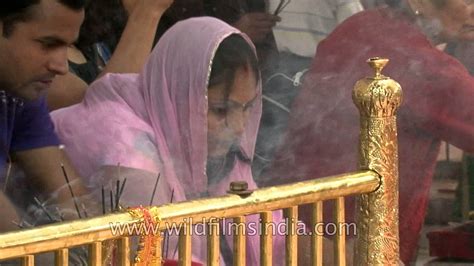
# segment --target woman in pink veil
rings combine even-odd
[[[151,199],[155,205],[194,199],[201,197],[224,195],[232,181],[246,181],[251,189],[256,188],[250,168],[261,112],[261,86],[254,47],[247,37],[236,29],[214,18],[202,17],[179,22],[166,33],[160,40],[140,74],[109,74],[91,85],[82,103],[53,112],[52,116],[59,136],[80,174],[95,188],[112,184],[119,178],[127,177],[127,183],[121,201],[128,206],[148,205]],[[247,265],[258,265],[258,237],[249,237],[247,251]],[[193,239],[193,255],[199,262],[204,262],[206,257],[205,244]],[[158,173],[160,177],[154,200],[150,198]]]

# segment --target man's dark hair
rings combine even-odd
[[[8,37],[12,33],[15,23],[23,21],[26,21],[31,18],[31,7],[40,3],[42,0],[15,0],[11,1],[0,1],[0,19],[3,23],[3,36]],[[57,0],[57,1],[70,8],[78,11],[84,8],[85,0]]]

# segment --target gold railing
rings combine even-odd
[[[272,211],[283,209],[287,227],[292,233],[286,235],[286,245],[285,252],[287,265],[297,265],[298,255],[298,236],[295,232],[298,219],[298,205],[312,203],[310,265],[323,265],[323,235],[316,232],[315,225],[323,223],[322,202],[330,199],[336,200],[335,223],[341,226],[344,222],[344,196],[358,195],[357,206],[357,235],[354,259],[356,265],[397,265],[399,258],[398,229],[398,166],[396,132],[396,110],[401,101],[401,89],[397,83],[381,75],[380,72],[388,60],[370,58],[369,63],[376,71],[375,77],[363,79],[357,83],[353,95],[354,100],[361,113],[360,167],[361,171],[286,185],[260,189],[246,194],[236,183],[230,190],[238,194],[153,207],[78,221],[67,222],[0,235],[0,260],[22,257],[23,265],[34,265],[34,254],[45,252],[55,252],[55,265],[67,265],[69,248],[88,244],[90,265],[103,265],[103,250],[109,248],[107,240],[116,239],[118,243],[118,265],[130,265],[130,236],[114,234],[110,224],[143,224],[151,218],[160,231],[165,231],[170,224],[181,224],[178,251],[180,265],[191,265],[191,224],[208,221],[211,229],[208,235],[208,265],[219,265],[219,225],[214,219],[232,218],[234,222],[245,222],[246,215],[259,214],[263,225],[271,223],[273,218]],[[162,258],[162,247],[163,237],[159,234],[151,238],[143,237],[153,242],[151,255],[152,263],[145,263],[149,257],[142,257],[143,253],[139,252],[134,263],[140,265],[160,265]],[[260,237],[260,265],[272,265],[272,234],[264,230]],[[336,226],[334,246],[334,261],[336,265],[345,265],[345,234],[340,227]],[[246,239],[240,227],[234,237],[234,265],[245,265],[245,249]]]
[[[272,216],[265,212],[278,209],[284,209],[288,213],[293,212],[295,217],[296,211],[293,207],[303,204],[316,202],[314,211],[320,218],[322,211],[319,203],[327,199],[338,199],[346,195],[373,192],[379,185],[379,176],[372,171],[362,171],[355,173],[325,178],[282,186],[265,188],[257,190],[247,197],[243,198],[237,195],[230,195],[222,197],[198,200],[149,208],[151,214],[160,219],[159,230],[167,230],[166,225],[177,224],[182,224],[184,218],[197,223],[205,220],[209,221],[213,218],[235,218],[243,220],[245,215],[256,213],[262,213],[263,221],[271,222]],[[111,230],[110,224],[124,225],[142,222],[142,218],[134,216],[128,213],[120,213],[94,218],[69,222],[5,234],[0,237],[0,259],[14,258],[28,254],[35,254],[55,250],[61,250],[74,246],[89,244],[93,250],[100,250],[100,244],[106,240],[119,237]],[[319,243],[323,236],[314,234],[314,243]],[[122,244],[121,254],[127,253],[128,244]],[[100,252],[95,252],[94,260],[99,261]],[[264,250],[269,254],[271,245],[265,245]],[[344,234],[336,234],[344,243]],[[127,242],[127,237],[123,237],[119,240],[123,243]],[[271,262],[271,256],[263,257],[267,262]],[[128,265],[128,261],[124,258],[122,265]],[[291,249],[292,254],[296,255],[297,249]],[[179,254],[183,254],[184,249],[180,247]],[[296,241],[290,244],[296,246]],[[215,244],[220,240],[215,239]],[[244,248],[239,250],[244,253]],[[288,236],[289,240],[294,236]],[[239,255],[240,260],[244,257]]]

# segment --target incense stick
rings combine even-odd
[[[178,242],[175,247],[173,254],[173,259],[175,257],[178,249],[179,243],[180,242]]]
[[[33,225],[24,220],[23,219],[22,224],[24,224],[24,226],[31,227],[33,227]]]
[[[119,196],[120,199],[121,197],[121,196],[124,190],[125,185],[127,181],[127,178],[124,178],[124,180],[121,185]]]
[[[112,190],[109,191],[110,201],[111,209],[111,213],[114,212],[114,207],[113,198],[113,194]]]
[[[81,206],[85,216],[85,218],[88,218],[88,214],[85,206],[82,202],[81,205]]]
[[[116,187],[115,202],[115,208],[118,209],[119,207],[119,202],[120,186],[120,180],[117,180],[116,183]]]
[[[10,221],[18,227],[22,229],[25,227],[21,224],[15,221]]]
[[[55,208],[55,209],[58,214],[61,221],[64,221],[64,217],[62,213],[60,211],[58,207]]]
[[[154,198],[156,191],[157,186],[160,179],[160,174],[159,172],[154,186],[154,187],[150,201],[149,206],[152,206]]]
[[[105,200],[105,192],[103,184],[101,189],[102,203],[102,213],[104,214],[106,213]]]
[[[166,234],[166,230],[165,232],[165,236],[166,248],[166,258],[168,257],[169,243],[169,236],[170,235]],[[174,188],[171,193],[171,196],[170,203],[174,202],[173,201],[174,195]]]
[[[56,221],[52,217],[49,212],[42,204],[37,197],[34,197],[34,200],[36,203],[43,211],[52,222]]]
[[[79,218],[82,219],[82,217],[80,213],[78,204],[76,198],[74,194],[70,183],[69,180],[67,173],[63,164],[61,164],[61,169],[62,167],[63,174],[66,180],[66,182],[73,200],[76,210],[77,213]]]

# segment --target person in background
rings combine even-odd
[[[280,53],[284,52],[297,56],[306,58],[310,60],[314,57],[318,43],[328,36],[339,24],[349,17],[363,10],[363,7],[359,0],[302,0],[298,1],[284,0],[288,4],[284,4],[279,14],[281,20],[273,29],[274,36]],[[269,9],[277,11],[277,9],[280,4],[281,0],[270,0]]]
[[[48,94],[47,100],[49,109],[53,110],[79,103],[83,98],[89,84],[106,73],[138,73],[142,68],[152,48],[156,30],[162,15],[174,0],[89,0],[86,6],[86,15],[77,42],[69,49],[68,54],[70,65],[70,72],[54,81]]]
[[[369,9],[379,7],[388,5],[385,3],[388,1],[384,0],[361,0],[361,3],[365,9]]]
[[[349,17],[363,10],[361,3],[357,0],[302,0],[298,1],[284,0],[269,0],[269,10],[277,14],[282,19],[273,29],[280,58],[274,62],[269,75],[264,79],[263,94],[263,113],[256,148],[256,156],[252,167],[254,176],[258,179],[261,172],[268,166],[274,155],[275,149],[282,140],[283,134],[287,127],[290,108],[294,98],[297,94],[303,81],[304,75],[308,69],[315,54],[318,43],[328,36],[336,26]]]
[[[248,35],[256,47],[259,60],[259,67],[262,72],[263,78],[268,74],[271,67],[278,55],[274,38],[272,33],[272,29],[280,19],[279,17],[269,13],[265,0],[175,0],[172,6],[165,13],[159,25],[156,37],[156,42],[163,34],[163,33],[178,21],[192,17],[203,16],[210,16],[218,18],[233,26]]]
[[[447,52],[457,58],[460,62],[464,64],[471,74],[472,75],[474,75],[474,42],[472,41],[465,41],[461,42],[452,42],[446,46],[446,52]]]
[[[41,197],[49,199],[52,204],[64,204],[71,199],[61,167],[62,163],[69,176],[70,184],[76,196],[84,195],[85,191],[68,159],[59,148],[59,141],[54,131],[53,125],[47,109],[44,95],[56,76],[67,74],[67,47],[76,41],[84,15],[84,2],[80,0],[26,0],[22,1],[2,1],[0,5],[0,80],[0,207],[2,214],[0,221],[0,232],[18,229],[14,222],[20,222],[16,206],[12,202],[12,198],[7,192],[15,180],[10,180],[10,165],[15,161],[26,174],[29,185],[35,189],[34,193],[40,193]]]
[[[368,58],[379,56],[391,59],[383,73],[399,82],[403,88],[404,100],[398,112],[398,121],[400,196],[400,244],[401,258],[405,264],[411,264],[415,254],[426,211],[432,177],[442,139],[468,152],[474,152],[474,79],[459,61],[439,49],[444,42],[474,41],[474,2],[470,0],[406,0],[388,2],[391,6],[364,11],[349,18],[335,29],[326,39],[319,43],[317,52],[303,85],[292,106],[287,133],[271,165],[261,176],[260,183],[270,185],[299,181],[357,170],[357,150],[354,145],[358,143],[359,129],[359,113],[352,100],[352,88],[360,78],[373,75],[370,68],[363,65]],[[354,203],[351,198],[346,205],[348,222],[353,221]],[[303,209],[300,213],[307,222],[310,215],[309,209]],[[330,217],[332,210],[327,208],[325,216]]]

